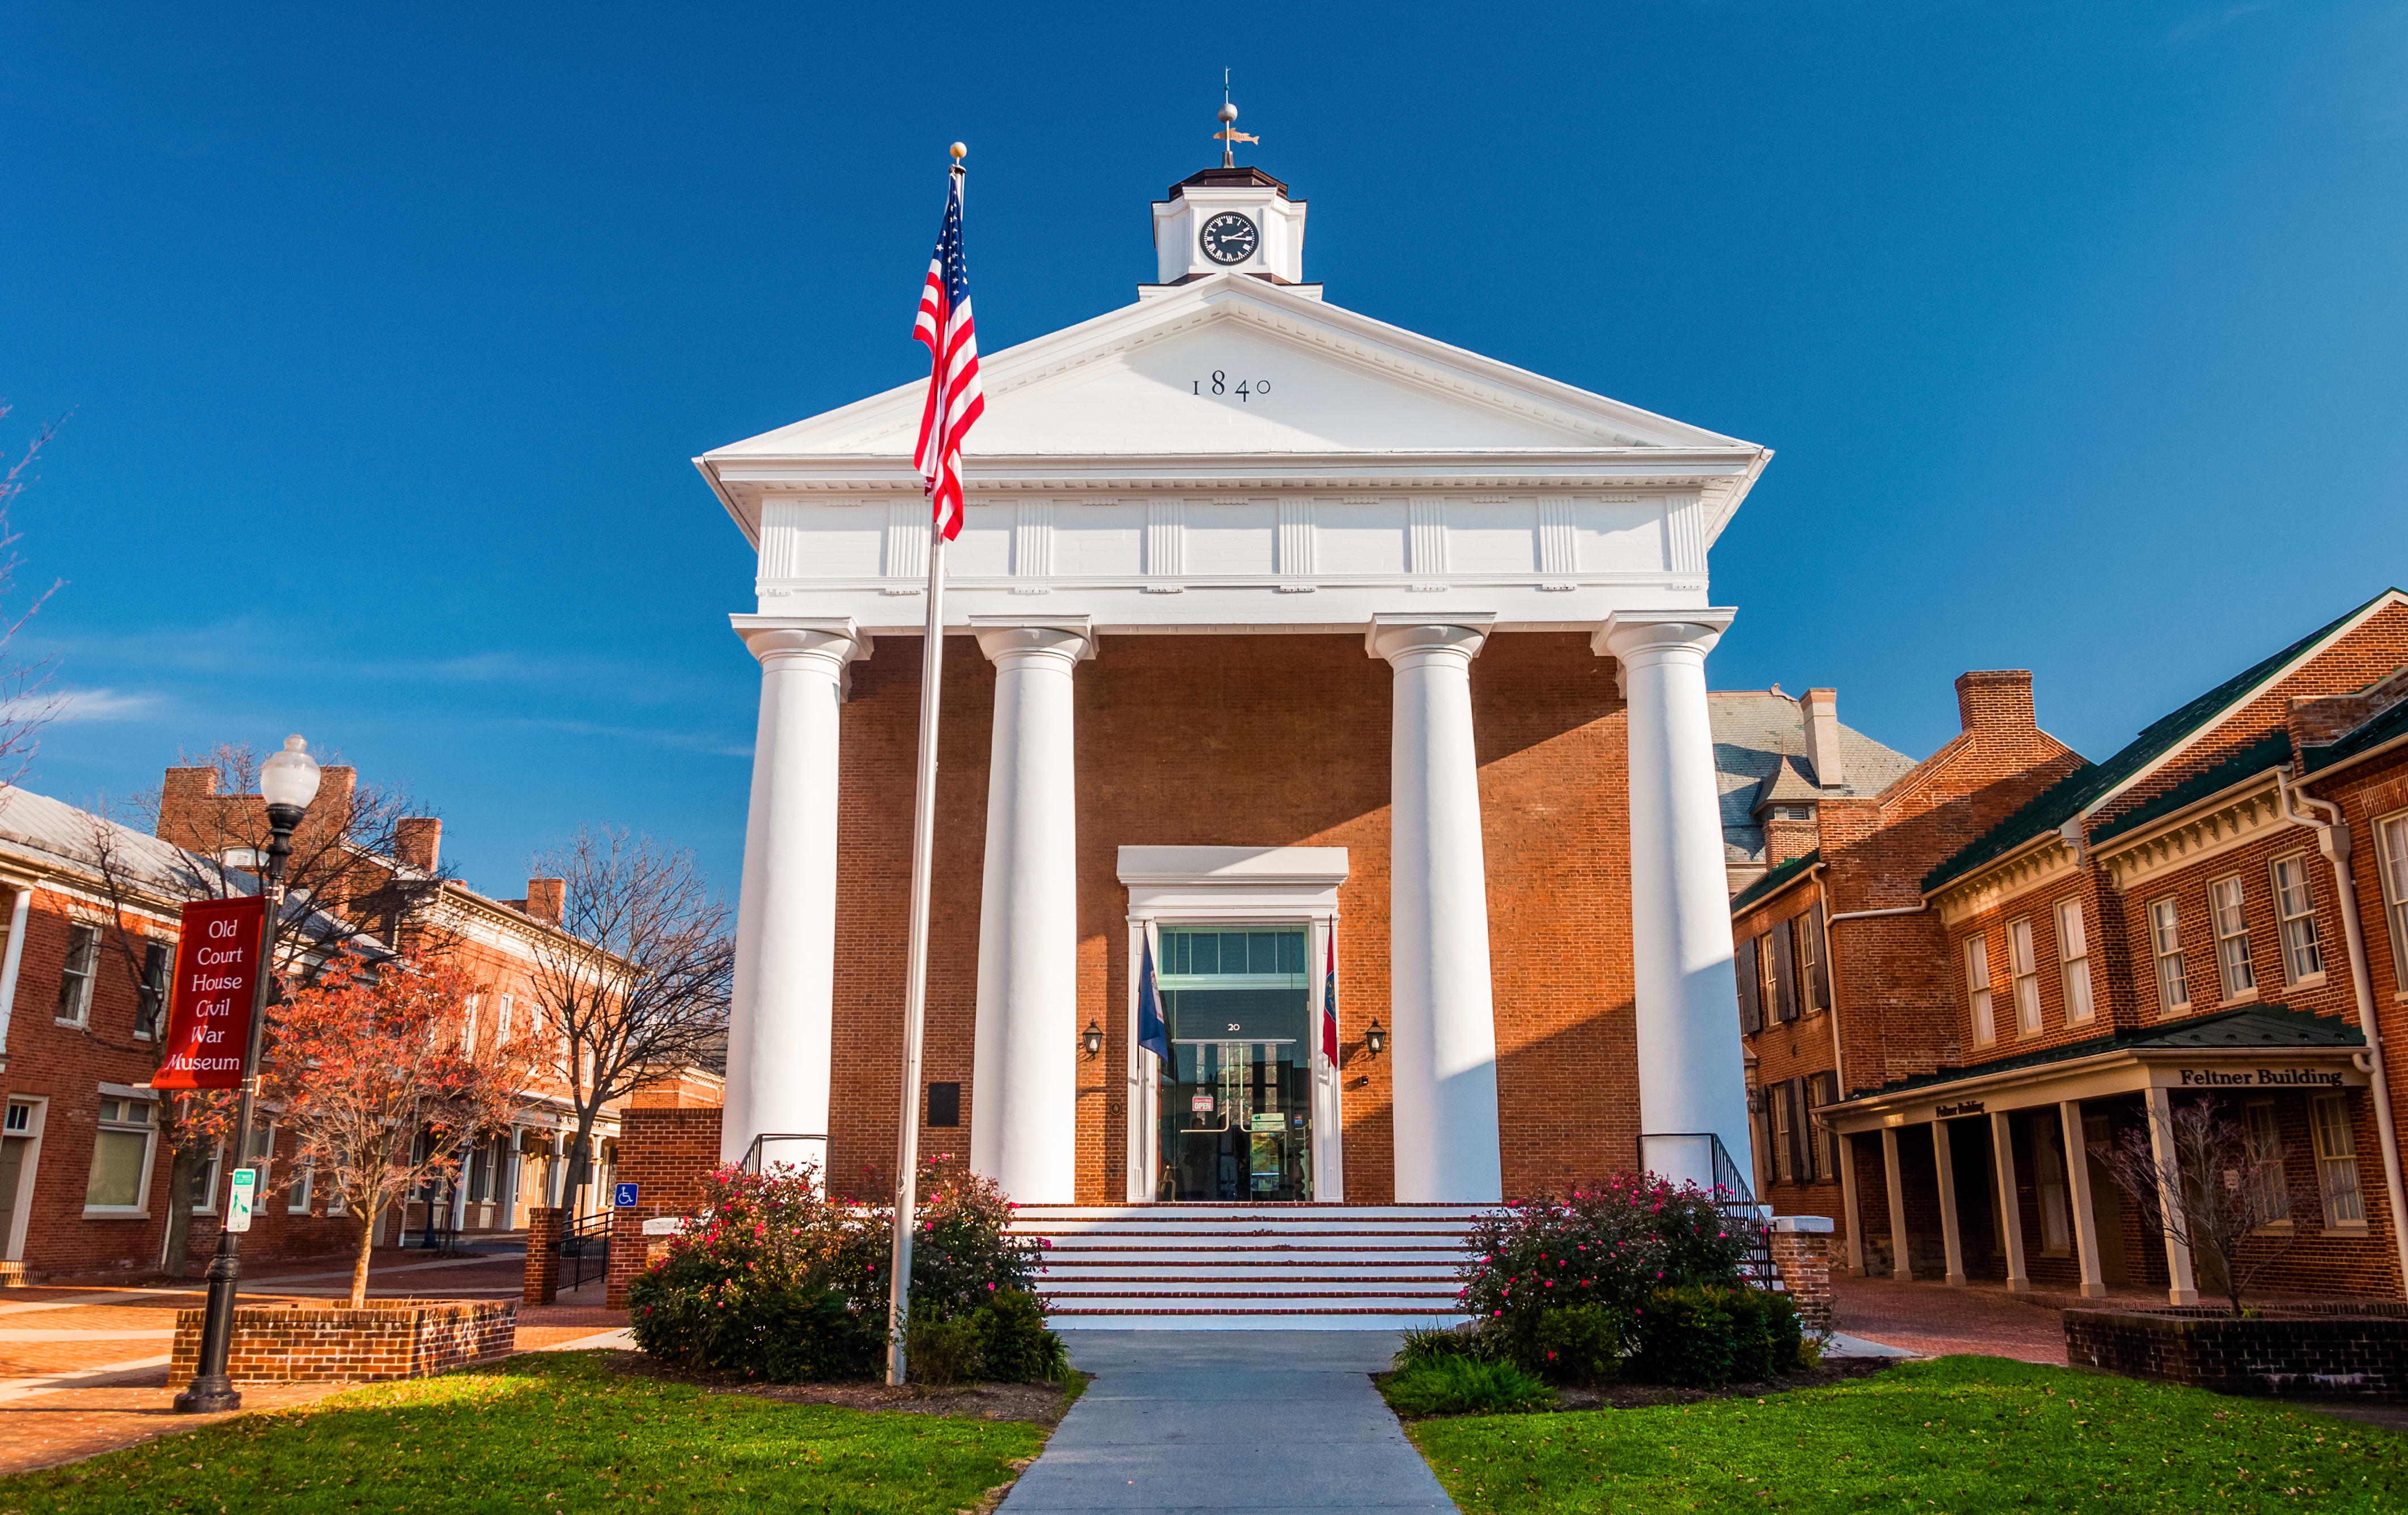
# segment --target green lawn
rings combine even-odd
[[[1510,1512],[1748,1510],[1815,1511],[1912,1510],[2248,1511],[2309,1508],[2320,1511],[2408,1510],[2408,1438],[2353,1422],[2203,1392],[1983,1356],[1919,1362],[1832,1388],[1674,1408],[1425,1421],[1409,1429],[1465,1515]]]
[[[1039,1425],[785,1404],[615,1374],[592,1353],[523,1354],[486,1368],[347,1392],[296,1410],[242,1416],[211,1427],[45,1472],[0,1478],[0,1513],[99,1515],[103,1512],[509,1512],[597,1509],[824,1512],[827,1515],[948,1515],[1013,1477],[1008,1463],[1038,1453],[1045,1436]]]

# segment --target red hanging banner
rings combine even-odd
[[[262,895],[196,901],[183,906],[164,1060],[150,1084],[157,1089],[235,1089],[241,1085],[264,943],[266,899]]]

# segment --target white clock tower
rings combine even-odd
[[[1234,144],[1255,139],[1236,131],[1237,107],[1225,102],[1219,114],[1224,129],[1215,135],[1226,141],[1223,165],[1199,171],[1169,188],[1167,199],[1153,206],[1159,284],[1140,287],[1141,296],[1221,273],[1250,275],[1278,285],[1303,286],[1301,254],[1307,206],[1289,198],[1287,185],[1258,168],[1234,164]],[[1319,294],[1315,285],[1303,293]]]

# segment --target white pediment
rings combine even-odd
[[[968,469],[975,491],[980,458],[1009,459],[1576,452],[1652,450],[1760,451],[1750,444],[1657,416],[1252,279],[1221,275],[984,358],[985,416],[971,436]],[[916,382],[717,450],[701,460],[706,468],[771,460],[903,460],[915,440],[924,384]]]

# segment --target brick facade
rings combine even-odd
[[[1368,1056],[1362,1033],[1375,1018],[1387,1024],[1391,669],[1349,635],[1107,637],[1074,675],[1080,933],[1078,1023],[1105,1029],[1106,1052],[1078,1059],[1078,1199],[1111,1203],[1125,1195],[1126,893],[1115,872],[1120,845],[1341,846],[1351,873],[1340,892],[1341,1075],[1347,1199],[1380,1204],[1393,1197],[1387,1058]],[[1470,667],[1487,868],[1505,1187],[1509,1195],[1629,1167],[1636,1151],[1624,722],[1612,661],[1595,656],[1581,634],[1512,633],[1495,636]],[[916,638],[881,636],[875,659],[854,665],[843,715],[830,1183],[854,1199],[883,1195],[891,1180],[908,888],[908,850],[920,662]],[[973,1089],[971,1044],[994,671],[966,637],[947,647],[924,1079]],[[934,1160],[967,1161],[969,1114],[958,1130],[924,1130],[919,1146]]]
[[[380,1299],[357,1310],[343,1303],[242,1307],[234,1311],[227,1373],[236,1384],[306,1381],[369,1381],[423,1377],[509,1355],[514,1349],[516,1303]],[[179,1310],[167,1381],[172,1385],[189,1382],[197,1371],[204,1309]]]

